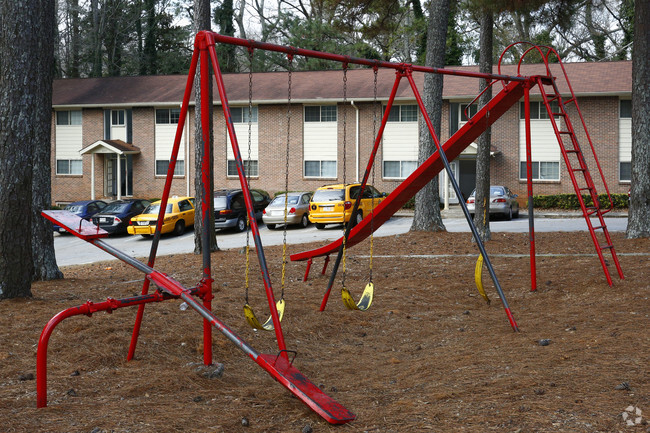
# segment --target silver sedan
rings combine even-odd
[[[490,186],[490,196],[489,211],[490,215],[503,215],[508,221],[519,216],[519,206],[516,199],[518,195],[513,193],[506,186]],[[467,200],[467,207],[470,214],[473,218],[475,210],[475,195],[476,191],[474,190]]]
[[[312,193],[310,192],[290,192],[287,194],[280,194],[276,196],[266,208],[263,213],[262,219],[269,229],[274,229],[276,226],[285,224],[285,208],[287,212],[286,219],[286,225],[299,224],[303,227],[307,227],[309,223],[308,215],[309,209],[309,203]]]

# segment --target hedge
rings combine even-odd
[[[575,194],[558,194],[556,195],[541,195],[533,196],[533,204],[534,208],[539,208],[543,209],[554,208],[572,210],[576,210],[580,208],[577,195]],[[611,194],[612,200],[615,208],[628,208],[628,198],[627,194]],[[609,207],[609,201],[606,194],[601,194],[597,197],[603,208]],[[592,205],[591,196],[583,195],[583,199],[588,207]]]

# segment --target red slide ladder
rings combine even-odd
[[[543,80],[539,76],[537,82],[547,111],[561,150],[566,167],[576,194],[599,259],[609,285],[613,284],[612,279],[603,252],[609,250],[620,279],[624,278],[622,270],[608,229],[605,222],[604,215],[613,209],[613,201],[605,180],[603,172],[587,129],[575,95],[563,65],[559,60],[564,79],[569,89],[570,95],[568,99],[563,99],[555,76],[548,80]],[[587,164],[585,156],[579,142],[567,109],[568,105],[573,105],[579,117],[590,148],[599,175],[604,186],[609,203],[604,206],[600,203],[599,195]],[[587,204],[584,196],[591,197],[591,204]],[[564,121],[564,130],[560,127],[559,121]]]

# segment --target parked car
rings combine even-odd
[[[195,210],[194,201],[194,197],[170,197],[168,201],[161,231],[162,234],[171,232],[178,236],[185,232],[186,227],[193,226]],[[155,233],[158,215],[160,209],[161,201],[156,201],[148,206],[143,213],[132,218],[127,229],[128,233],[134,235],[140,235],[147,238]]]
[[[84,200],[71,203],[65,206],[64,210],[71,212],[83,219],[90,221],[91,217],[97,213],[103,210],[107,205],[107,203],[101,200]],[[65,233],[64,229],[57,225],[53,225],[53,231],[58,232]]]
[[[307,227],[309,223],[308,215],[309,213],[309,203],[312,196],[312,192],[288,192],[290,193],[280,194],[274,197],[270,204],[264,209],[262,218],[266,226],[270,229],[274,229],[276,226],[285,224],[285,206],[287,212],[286,225],[299,224],[303,227]]]
[[[352,210],[356,199],[360,190],[361,184],[356,183],[354,184],[339,184],[323,186],[317,189],[310,201],[310,209],[309,218],[310,222],[315,223],[317,229],[323,229],[326,224],[335,223],[347,223],[352,216]],[[371,212],[372,208],[377,206],[383,199],[387,195],[379,192],[372,185],[366,185],[357,213],[354,217],[354,225],[358,224],[361,220]]]
[[[92,222],[110,234],[119,233],[127,233],[127,229],[132,217],[141,214],[152,202],[140,199],[126,199],[112,202],[107,205],[103,210],[92,217]]]
[[[510,220],[519,216],[519,206],[516,199],[519,195],[512,193],[510,189],[504,186],[490,186],[489,215],[502,215],[505,219]],[[466,202],[469,213],[473,218],[475,209],[475,195],[476,191],[474,190],[470,195]]]
[[[243,191],[240,189],[223,189],[214,191],[214,200],[215,228],[219,229],[234,228],[239,232],[245,231],[247,222],[246,209]],[[268,194],[261,190],[252,189],[251,191],[256,221],[262,220],[263,211],[270,202],[270,198]]]

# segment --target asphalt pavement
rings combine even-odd
[[[54,243],[58,266],[65,266],[92,263],[100,261],[115,260],[113,256],[88,243],[69,234],[55,234]],[[550,211],[535,211],[534,232],[567,231],[586,231],[588,227],[580,212]],[[329,225],[323,230],[317,230],[313,224],[304,229],[297,226],[290,227],[287,231],[287,244],[297,244],[315,242],[325,243],[338,239],[342,234],[342,227],[338,225]],[[148,257],[152,239],[129,235],[110,236],[104,240],[112,246],[133,257],[144,258]],[[190,229],[183,236],[162,235],[157,255],[182,254],[191,253],[194,249],[194,232]],[[375,236],[389,236],[408,232],[412,223],[413,211],[400,211],[377,230]],[[490,221],[491,232],[529,232],[529,223],[527,213],[521,212],[519,218],[508,221],[496,219]],[[448,232],[471,232],[459,206],[455,206],[448,210],[442,210],[443,221]],[[216,233],[219,248],[224,249],[243,248],[246,244],[246,234],[227,230],[221,230]],[[270,230],[263,225],[259,228],[263,246],[282,245],[284,235],[282,228]],[[627,226],[627,212],[612,212],[606,219],[606,224],[611,232],[625,231]]]

